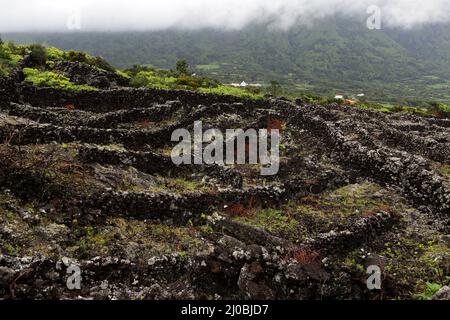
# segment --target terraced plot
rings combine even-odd
[[[277,100],[256,101],[179,91],[121,89],[106,91],[70,93],[21,85],[14,87],[4,84],[0,105],[0,162],[0,296],[22,298],[235,299],[378,299],[411,298],[425,290],[426,282],[448,285],[450,273],[450,187],[448,169],[450,154],[450,130],[447,121],[410,116],[390,115],[335,105],[316,106]],[[170,157],[172,132],[178,128],[193,129],[193,123],[201,119],[206,128],[280,129],[282,138],[280,172],[274,176],[261,176],[258,165],[174,165]],[[366,285],[367,265],[378,265],[382,270],[382,290],[369,291]],[[66,270],[74,263],[82,270],[81,290],[68,291]]]

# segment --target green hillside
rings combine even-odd
[[[38,41],[67,50],[71,49],[84,50],[96,55],[101,55],[118,67],[123,68],[136,64],[145,64],[160,68],[172,68],[179,59],[186,59],[198,74],[211,76],[223,82],[246,82],[269,83],[272,79],[281,82],[288,93],[298,93],[308,91],[323,95],[339,93],[350,95],[364,93],[370,100],[405,104],[426,100],[450,102],[450,26],[429,26],[421,29],[405,30],[368,30],[363,22],[336,19],[318,24],[311,28],[300,26],[286,32],[269,30],[264,26],[252,26],[240,31],[228,32],[213,30],[189,31],[171,31],[128,33],[27,34],[5,34],[4,38],[24,42]]]

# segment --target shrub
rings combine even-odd
[[[5,48],[4,49],[2,44],[0,47],[0,59],[5,60],[10,59],[10,55]]]
[[[49,47],[51,48],[47,48],[48,55],[48,59],[53,60],[64,60],[65,58],[65,54],[63,51],[53,47]]]
[[[201,86],[205,88],[216,88],[222,84],[218,81],[219,80],[203,77],[201,78],[202,84]]]
[[[268,93],[274,96],[278,96],[282,95],[283,91],[282,87],[278,81],[273,80],[273,81],[270,82],[270,86],[268,87],[267,88]]]
[[[435,103],[431,103],[431,113],[435,116],[441,118],[449,118],[450,116],[450,105],[446,105],[442,103],[438,103],[434,102]]]
[[[161,77],[157,75],[152,71],[140,71],[131,81],[131,85],[137,87],[161,88],[169,89],[172,88],[176,88],[177,78],[173,77]]]
[[[229,95],[252,99],[261,99],[264,97],[260,94],[254,94],[244,89],[225,86],[221,85],[216,88],[200,88],[199,91],[201,92],[214,94]]]
[[[53,69],[55,66],[55,62],[51,60],[48,60],[46,63],[46,67],[49,69]]]
[[[414,295],[414,298],[420,300],[431,300],[435,293],[436,294],[442,287],[442,285],[435,283],[430,283],[428,282],[427,281],[425,290],[422,293]]]
[[[147,66],[136,65],[131,66],[133,67],[124,70],[125,74],[126,73],[132,77],[136,76],[139,73],[143,71],[151,72],[155,72],[156,71],[152,68]]]
[[[189,66],[186,60],[181,60],[176,63],[176,70],[178,74],[178,75],[182,76],[184,75],[188,75],[189,73]]]
[[[7,76],[10,72],[13,67],[22,59],[21,55],[17,54],[18,50],[16,46],[12,43],[10,42],[6,42],[8,43],[2,43],[0,46],[0,76]]]
[[[9,70],[0,63],[0,77],[4,77],[8,76],[9,72]]]
[[[142,87],[147,87],[149,80],[148,80],[146,75],[146,71],[142,71],[144,72],[140,72],[133,77],[130,83],[131,85],[131,86],[139,88]]]
[[[182,75],[177,79],[176,83],[179,85],[188,87],[188,89],[191,89],[196,90],[200,87],[202,86],[202,82],[200,78],[192,77],[186,75]]]
[[[39,44],[33,44],[28,47],[30,54],[30,58],[34,66],[42,66],[46,64],[48,54],[47,49],[43,46]]]
[[[84,90],[89,91],[98,90],[95,88],[90,86],[84,85],[77,85],[71,82],[70,79],[62,75],[52,72],[42,72],[36,69],[28,68],[24,68],[23,72],[25,76],[25,81],[32,84],[36,86],[40,86],[49,87],[66,90],[73,91],[80,91]]]
[[[88,56],[88,64],[89,64],[103,70],[110,72],[116,72],[116,69],[103,58],[98,56],[96,57],[92,57]]]
[[[64,58],[69,61],[84,63],[97,68],[110,72],[116,72],[117,70],[107,62],[104,58],[97,56],[95,57],[80,51],[71,50],[64,54]]]
[[[130,79],[131,79],[131,76],[125,72],[120,70],[116,70],[116,74],[125,78]]]
[[[70,51],[66,52],[65,57],[68,61],[84,63],[88,63],[88,58],[86,53],[73,50],[68,50]]]
[[[245,89],[229,87],[223,85],[217,80],[205,77],[190,76],[186,74],[178,75],[175,71],[156,70],[152,68],[143,66],[136,65],[131,68],[124,71],[131,77],[130,84],[135,87],[161,88],[164,89],[176,89],[191,90],[214,94],[230,95],[254,99],[262,99],[263,97],[260,92],[252,92]]]

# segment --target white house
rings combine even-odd
[[[246,87],[250,85],[248,84],[244,81],[240,82],[242,83],[233,83],[229,84],[229,86],[236,87]]]

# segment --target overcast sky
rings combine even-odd
[[[240,29],[253,22],[269,23],[273,27],[287,28],[298,23],[309,24],[323,18],[338,14],[349,16],[370,16],[366,12],[369,6],[376,5],[380,8],[383,26],[396,26],[411,27],[427,23],[435,23],[450,22],[450,0],[0,0],[0,32],[23,31],[67,31],[71,28],[83,31],[102,30],[158,30],[170,28],[199,28],[212,27],[228,29]]]

